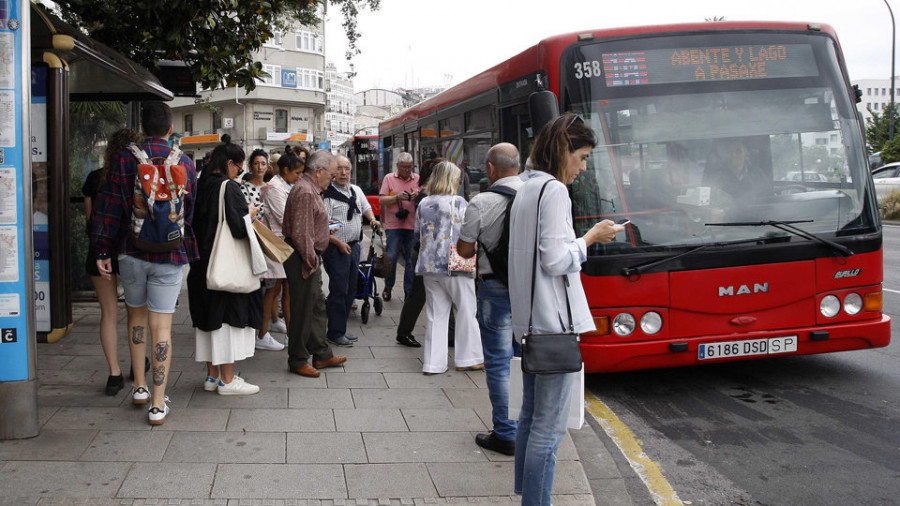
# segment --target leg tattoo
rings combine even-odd
[[[159,386],[163,385],[165,378],[166,374],[165,370],[165,366],[161,365],[153,368],[152,372],[154,385]]]
[[[161,342],[156,344],[155,349],[155,360],[158,362],[164,362],[168,358],[169,352],[169,342]]]
[[[132,342],[137,345],[145,343],[144,336],[144,327],[140,326],[136,326],[132,328]]]

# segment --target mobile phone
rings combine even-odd
[[[329,226],[329,231],[333,231],[340,230],[342,227],[341,223],[337,222],[333,223],[330,223]]]

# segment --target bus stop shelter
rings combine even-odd
[[[30,155],[23,148],[21,182],[31,187],[19,192],[20,226],[34,230],[30,237],[26,234],[20,251],[24,273],[34,271],[34,280],[22,279],[25,295],[31,286],[34,290],[34,308],[27,307],[30,297],[25,296],[20,318],[28,323],[20,325],[17,342],[0,351],[0,440],[30,437],[39,434],[35,364],[35,345],[38,340],[52,343],[68,335],[72,327],[72,273],[75,268],[70,256],[74,218],[70,204],[70,154],[71,150],[70,107],[73,102],[122,102],[127,104],[124,126],[136,127],[139,101],[170,100],[175,96],[152,73],[108,47],[93,40],[39,4],[26,3],[20,12],[0,12],[0,33],[8,43],[15,40],[15,61],[24,67],[30,55],[30,104],[25,104],[15,122],[21,131],[21,143],[26,148],[30,137]],[[27,97],[27,89],[6,92]],[[27,83],[28,68],[23,68],[23,83]],[[19,376],[11,371],[28,371]],[[2,326],[13,328],[15,321]]]

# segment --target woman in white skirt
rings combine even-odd
[[[206,362],[208,372],[204,385],[205,391],[216,391],[221,395],[246,395],[258,393],[259,387],[234,374],[234,363],[254,355],[256,330],[262,325],[262,288],[246,295],[207,289],[206,275],[219,220],[219,197],[222,184],[226,184],[224,199],[225,217],[234,238],[245,239],[252,231],[251,220],[259,208],[247,204],[241,191],[241,185],[234,180],[241,168],[245,157],[241,147],[230,143],[230,138],[225,134],[222,144],[215,148],[199,182],[192,225],[200,252],[200,259],[191,263],[188,279],[188,289],[191,319],[195,330],[195,357],[198,362]]]
[[[479,327],[476,320],[476,303],[474,273],[450,273],[449,262],[451,245],[456,246],[467,204],[464,198],[457,195],[460,182],[461,171],[453,162],[445,161],[435,166],[426,186],[427,197],[418,204],[415,225],[415,232],[421,243],[415,270],[416,274],[422,276],[426,294],[425,308],[427,317],[423,363],[423,374],[430,375],[446,372],[448,364],[448,322],[452,306],[456,307],[454,360],[457,371],[471,371],[484,369],[484,360]]]

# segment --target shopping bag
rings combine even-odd
[[[274,261],[282,264],[294,251],[292,247],[286,243],[283,239],[279,237],[264,224],[258,220],[253,220],[253,226],[260,244],[265,255]]]
[[[248,213],[243,217],[246,229],[248,232],[248,238],[250,245],[252,271],[254,275],[261,276],[266,273],[268,269],[266,261],[266,258],[252,224],[253,220]]]
[[[523,390],[521,362],[521,357],[513,357],[510,367],[509,402],[508,416],[510,420],[518,420],[521,411],[523,395],[522,390]],[[582,366],[581,371],[574,374],[578,374],[578,379],[573,383],[571,401],[569,405],[569,413],[567,421],[567,427],[573,429],[581,429],[584,423],[584,370]]]
[[[235,239],[225,218],[224,206],[225,190],[228,181],[224,181],[220,189],[219,202],[219,220],[206,275],[208,289],[236,293],[250,293],[260,288],[260,279],[252,270],[252,258],[251,247],[249,239]]]

